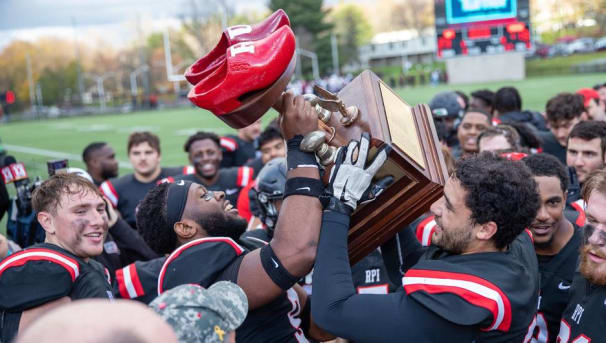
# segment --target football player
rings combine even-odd
[[[162,179],[186,173],[187,167],[183,168],[163,168],[160,166],[161,158],[160,141],[157,136],[149,132],[134,132],[129,136],[127,148],[129,159],[134,169],[134,173],[108,180],[102,183],[100,187],[101,191],[111,202],[114,207],[118,209],[123,219],[132,227],[136,227],[136,219],[135,214],[137,206],[149,190],[155,186]]]
[[[220,145],[220,138],[214,133],[200,131],[189,137],[184,146],[184,151],[188,153],[188,157],[190,164],[194,166],[194,174],[184,175],[174,179],[194,182],[203,185],[206,189],[214,191],[223,191],[230,203],[236,206],[237,201],[240,190],[253,181],[253,169],[250,167],[237,167],[221,169],[222,153]]]
[[[105,142],[93,142],[86,146],[82,154],[82,158],[86,166],[86,170],[93,180],[96,186],[100,186],[102,182],[118,176],[118,162],[115,158],[115,151],[110,145]]]
[[[111,298],[112,294],[106,273],[102,265],[90,258],[101,254],[108,227],[106,204],[98,188],[89,181],[75,174],[63,173],[53,176],[44,182],[33,192],[32,205],[38,221],[46,233],[46,241],[15,253],[0,261],[0,315],[1,341],[10,342],[15,334],[29,325],[32,320],[53,307],[72,300],[87,298]]]
[[[523,163],[504,160],[487,153],[460,160],[444,188],[444,195],[430,207],[437,225],[431,245],[426,250],[422,249],[412,230],[402,230],[409,237],[400,236],[404,263],[408,267],[402,281],[404,287],[401,292],[384,295],[356,294],[351,277],[347,254],[347,238],[350,214],[366,189],[356,187],[357,182],[342,183],[343,191],[336,194],[332,201],[341,205],[330,207],[324,212],[317,257],[314,269],[312,315],[319,326],[340,337],[362,342],[438,342],[459,341],[506,342],[523,341],[535,316],[539,287],[538,267],[530,235],[525,229],[533,220],[539,207],[539,196],[536,190],[536,183]],[[350,167],[342,171],[351,181],[364,177],[372,166],[364,170],[364,163],[355,163],[349,155],[345,162]]]
[[[561,317],[569,299],[569,291],[577,264],[582,237],[581,229],[569,221],[564,214],[568,181],[568,174],[566,169],[556,157],[546,154],[536,154],[527,156],[522,160],[530,170],[533,177],[538,186],[539,193],[541,200],[541,206],[533,222],[529,227],[533,235],[534,245],[538,261],[541,284],[535,330],[532,336],[535,343],[556,342]]]
[[[562,316],[557,342],[562,343],[600,342],[604,341],[604,326],[606,315],[606,171],[600,170],[591,174],[586,181],[582,192],[583,198],[587,204],[586,212],[587,218],[581,250],[579,272],[575,274],[571,288],[570,300]]]

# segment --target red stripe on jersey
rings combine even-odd
[[[184,166],[183,171],[182,169],[182,174],[184,175],[188,175],[196,173],[195,172],[195,168],[192,166]]]
[[[116,272],[115,278],[118,285],[119,292],[122,298],[125,299],[130,299],[130,297],[127,290],[124,278],[124,274],[123,270],[124,268],[128,268],[128,266],[118,270]]]
[[[167,259],[163,265],[160,272],[158,280],[158,295],[162,294],[163,290],[163,281],[167,266],[180,256],[181,253],[187,249],[194,246],[205,243],[218,242],[223,242],[228,244],[236,251],[236,255],[241,255],[244,250],[235,241],[230,238],[226,237],[211,237],[209,238],[203,238],[192,241],[180,247],[173,252]]]
[[[574,202],[570,205],[578,212],[578,216],[575,222],[576,225],[581,227],[585,225],[586,217],[585,211],[584,210],[580,204],[576,202]]]
[[[130,277],[131,275],[131,280],[136,292],[137,296],[138,297],[144,295],[144,291],[139,277],[137,271],[135,263],[132,263],[129,267]]]
[[[235,151],[238,147],[238,146],[237,142],[233,139],[228,137],[221,137],[220,140],[220,145],[226,150],[230,152],[231,152]]]
[[[532,233],[529,229],[525,229],[525,231],[529,236],[531,240],[531,241],[534,245],[534,238]]]
[[[236,183],[238,187],[244,187],[253,181],[253,171],[251,167],[239,167],[238,170],[238,174]]]
[[[431,244],[431,238],[435,229],[436,225],[434,221],[435,217],[433,215],[426,218],[417,225],[416,231],[416,235],[418,240],[423,246],[427,246]],[[430,230],[427,234],[426,230]]]
[[[114,187],[110,181],[109,179],[101,184],[99,188],[104,195],[109,199],[113,206],[113,207],[117,207],[118,203],[119,196]]]
[[[169,176],[167,177],[157,181],[157,183],[158,185],[164,183],[174,183],[175,181],[173,177]]]
[[[493,317],[493,321],[490,327],[482,330],[489,331],[493,330],[508,331],[511,325],[512,316],[511,305],[507,296],[494,284],[482,278],[473,275],[458,273],[431,270],[411,269],[405,274],[402,280],[406,293],[410,294],[420,290],[432,294],[449,293],[457,295],[472,304],[486,309],[492,313]]]
[[[3,272],[10,268],[24,265],[30,261],[48,261],[59,265],[67,270],[73,282],[79,275],[79,264],[77,260],[50,249],[40,248],[33,248],[20,251],[4,259],[0,265],[0,277]]]

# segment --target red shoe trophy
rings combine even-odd
[[[372,159],[378,148],[387,143],[393,148],[386,163],[376,176],[377,180],[390,174],[395,180],[375,201],[359,206],[352,216],[349,243],[350,263],[357,262],[429,209],[430,205],[442,195],[447,173],[444,161],[429,108],[424,104],[411,107],[372,72],[364,71],[336,95],[316,86],[313,94],[305,95],[306,100],[311,102],[318,114],[320,130],[307,135],[301,144],[302,149],[315,152],[321,164],[329,168],[334,160],[336,148],[345,145],[352,139],[359,139],[362,132],[370,132],[372,147],[367,159]],[[226,29],[216,47],[187,70],[186,77],[194,86],[188,96],[193,103],[212,112],[233,128],[242,128],[256,121],[272,107],[277,105],[293,74],[296,61],[294,33],[290,30],[288,17],[281,9],[262,22],[253,26],[238,26]],[[247,32],[235,37],[232,32]]]

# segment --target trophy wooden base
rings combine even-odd
[[[366,70],[338,93],[339,98],[348,106],[356,106],[359,111],[359,118],[350,126],[344,126],[338,121],[342,118],[338,112],[333,112],[329,121],[325,124],[321,122],[321,129],[327,132],[327,137],[333,137],[329,144],[335,146],[344,146],[352,139],[359,139],[363,131],[370,132],[373,147],[369,153],[369,161],[376,154],[377,148],[384,144],[389,144],[393,148],[386,163],[378,173],[377,178],[387,175],[395,176],[394,183],[390,186],[374,201],[359,207],[353,214],[348,238],[350,262],[354,264],[404,228],[411,222],[429,210],[430,205],[442,196],[447,173],[430,110],[427,105],[410,106],[373,73]]]

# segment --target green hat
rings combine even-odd
[[[248,304],[246,296],[242,289],[235,284],[227,281],[219,281],[207,289],[198,285],[192,284],[181,285],[164,292],[150,303],[150,307],[163,317],[173,328],[180,342],[202,342],[206,343],[227,341],[228,335],[242,324],[248,312]]]

